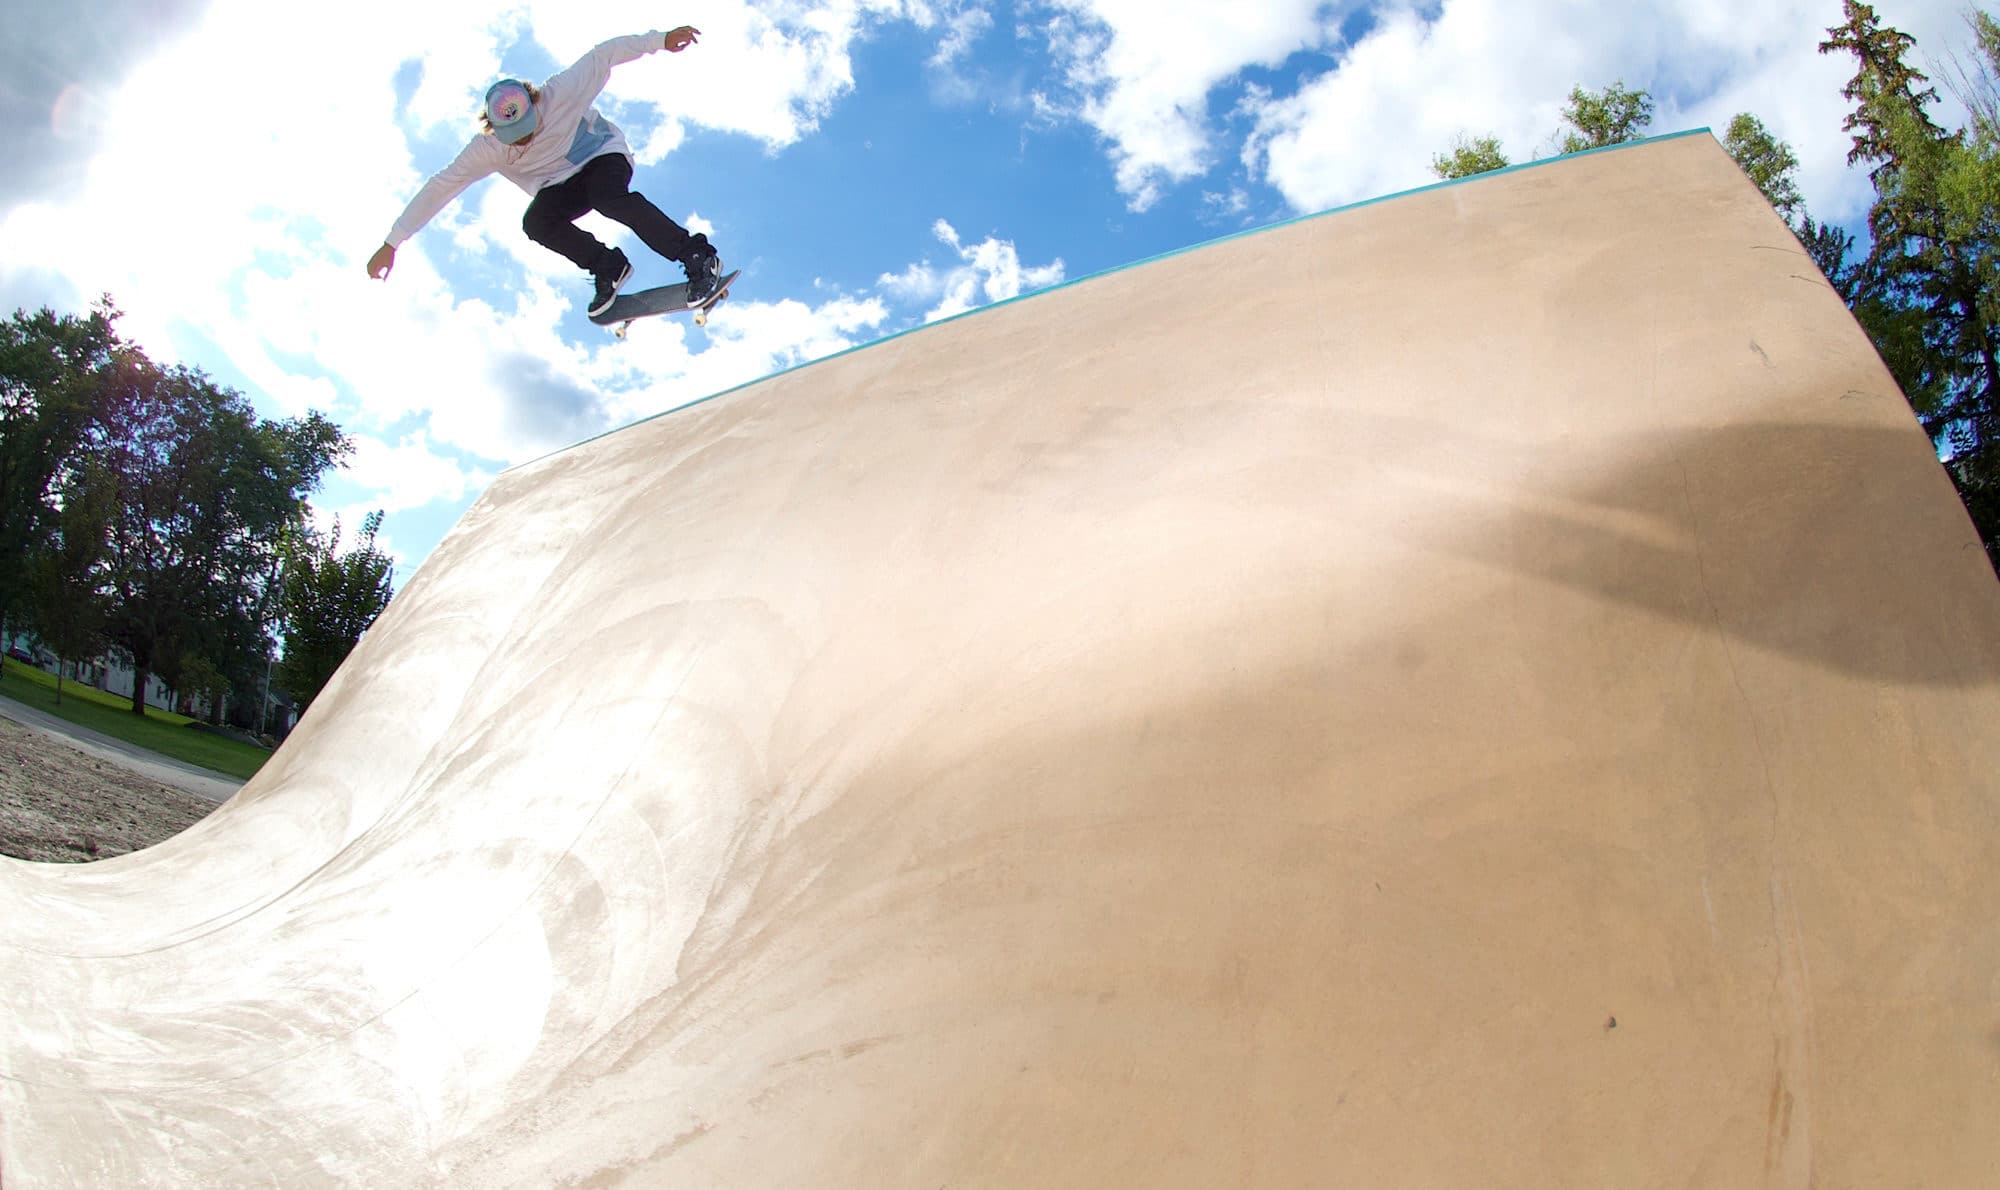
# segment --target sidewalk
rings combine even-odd
[[[244,782],[240,779],[173,759],[50,715],[4,696],[0,696],[0,716],[61,740],[67,744],[95,757],[114,763],[152,779],[220,803],[234,795]]]

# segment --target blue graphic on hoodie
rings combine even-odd
[[[595,109],[591,109],[579,124],[567,154],[567,160],[574,165],[581,165],[592,159],[612,138],[614,129]]]

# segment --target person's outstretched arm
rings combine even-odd
[[[612,67],[661,50],[677,53],[698,41],[700,31],[690,26],[682,26],[664,33],[656,31],[613,38],[599,44],[565,70],[548,81],[547,87],[577,87],[583,94],[594,97],[607,84]]]
[[[450,202],[473,183],[492,173],[500,162],[494,147],[498,144],[492,136],[475,136],[452,162],[432,176],[413,198],[393,226],[385,241],[368,262],[369,276],[385,280],[393,267],[396,248],[416,233]]]

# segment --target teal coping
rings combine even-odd
[[[1235,240],[1383,203],[1596,154],[1615,152],[1700,135],[1713,135],[1710,127],[1702,127],[1515,164],[1455,179],[1445,180],[1245,229],[972,308],[935,321],[905,328],[783,369],[605,431],[506,469],[510,471],[537,463],[615,433],[713,401],[776,378],[869,349],[963,318],[976,316],[995,309]]]

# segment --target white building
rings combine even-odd
[[[125,700],[131,700],[136,675],[131,667],[109,656],[74,666],[63,678]],[[58,664],[56,657],[27,634],[9,631],[4,637],[9,661],[31,664],[54,675]],[[297,720],[297,710],[281,691],[272,690],[267,696],[266,714],[262,720],[265,729],[282,737]],[[176,712],[174,693],[157,675],[148,675],[146,705],[161,711]],[[231,704],[225,702],[225,719]]]

